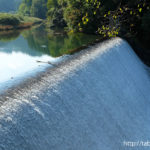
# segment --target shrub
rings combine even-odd
[[[12,26],[17,25],[19,25],[21,20],[21,18],[17,15],[12,14],[0,13],[0,25],[14,25]]]

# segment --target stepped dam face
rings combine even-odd
[[[123,144],[128,141],[146,141],[150,139],[150,78],[145,66],[137,56],[127,42],[119,38],[115,38],[96,45],[73,55],[61,64],[49,69],[45,72],[38,75],[33,79],[31,78],[19,85],[6,91],[0,95],[0,150],[125,150],[130,149],[129,145]],[[132,147],[130,148],[142,150],[146,147],[139,146],[137,147]]]

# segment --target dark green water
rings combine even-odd
[[[27,46],[25,45],[21,45],[22,46],[21,49],[18,50],[23,53],[27,53],[28,55],[37,56],[38,54],[40,55],[45,54],[49,55],[53,57],[57,57],[61,56],[65,54],[69,54],[76,49],[82,46],[84,46],[95,41],[95,40],[99,38],[98,36],[94,35],[89,35],[81,33],[64,33],[60,31],[59,32],[57,31],[47,30],[43,27],[42,26],[40,27],[27,30],[21,32],[17,31],[11,32],[7,34],[0,34],[0,46],[3,45],[5,45],[13,41],[17,45],[15,46],[20,46],[20,44],[24,42],[28,42],[27,43],[28,48],[31,50],[27,51],[26,47],[24,50],[24,46]],[[34,49],[36,52],[34,55],[32,52]],[[12,50],[8,50],[10,51],[4,51],[7,52],[12,52]]]
[[[81,47],[93,42],[100,37],[93,35],[88,35],[80,33],[71,33],[65,34],[62,32],[47,30],[43,26],[34,28],[30,29],[21,31],[18,31],[0,32],[0,84],[16,78],[22,76],[26,75],[30,72],[34,72],[40,68],[41,67],[45,68],[45,63],[39,63],[36,61],[50,62],[54,63],[60,61],[67,55],[75,51]]]

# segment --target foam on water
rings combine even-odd
[[[123,146],[123,141],[135,141],[140,140],[144,141],[149,140],[150,134],[150,108],[150,80],[144,65],[139,59],[128,44],[120,38],[116,38],[89,48],[88,49],[76,54],[64,62],[62,64],[50,69],[39,77],[13,89],[0,96],[1,103],[0,112],[0,150],[48,150],[52,149],[57,150],[117,150],[127,149],[127,147]],[[143,150],[143,147],[134,148]]]
[[[39,51],[35,49],[30,47],[27,41],[21,36],[20,36],[15,40],[5,42],[0,41],[0,93],[5,89],[12,86],[25,78],[32,76],[30,75],[35,75],[35,73],[38,73],[45,70],[46,68],[50,66],[53,67],[52,63],[53,64],[55,64],[59,63],[68,56],[62,56],[55,58],[46,53],[45,52],[45,45],[40,45],[43,47],[43,51]]]

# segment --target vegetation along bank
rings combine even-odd
[[[1,17],[1,22],[5,23],[6,28],[10,29],[11,28],[20,28],[24,26],[28,26],[32,21],[32,24],[39,21],[33,18],[28,22],[29,17],[34,17],[42,19],[45,19],[49,28],[63,28],[66,30],[73,32],[79,32],[99,34],[106,38],[112,37],[119,36],[126,39],[131,44],[138,55],[143,59],[146,64],[150,65],[150,5],[150,0],[22,0],[19,4],[17,15],[12,18],[16,21],[9,19],[13,17]],[[4,26],[1,25],[1,31]],[[25,17],[19,17],[21,16],[27,16]],[[9,18],[6,20],[3,18]]]
[[[17,29],[22,29],[31,27],[31,26],[42,22],[42,19],[37,18],[33,17],[23,16],[17,14],[1,13],[0,14],[0,31],[8,30]]]

